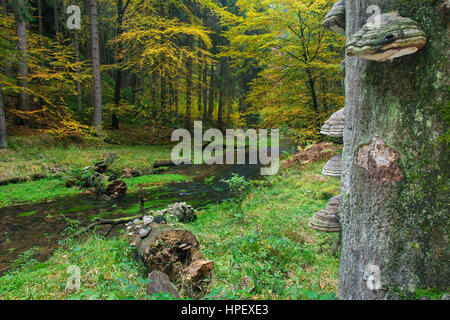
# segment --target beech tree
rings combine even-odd
[[[7,148],[6,129],[6,123],[4,109],[3,101],[2,96],[2,87],[0,84],[0,149],[2,149]]]
[[[446,124],[443,118],[448,117],[448,87],[449,67],[448,60],[447,1],[357,0],[346,0],[346,32],[347,40],[364,25],[371,14],[365,13],[369,5],[377,5],[383,14],[395,10],[403,17],[414,19],[427,35],[427,45],[416,53],[398,58],[391,62],[370,61],[355,57],[346,57],[346,98],[342,185],[341,193],[342,203],[341,221],[342,237],[339,273],[339,299],[393,299],[409,297],[418,289],[433,288],[448,288],[450,282],[448,240],[449,236],[448,169],[448,141],[445,137]],[[379,34],[377,39],[396,40],[391,34]],[[366,48],[375,45],[368,42]]]
[[[28,88],[28,61],[27,38],[27,32],[26,23],[28,12],[26,0],[16,0],[15,7],[16,30],[16,34],[18,38],[18,43],[19,57],[17,71],[18,69],[18,83],[22,90],[19,94],[18,101],[18,109],[25,112],[30,110],[29,100],[29,96],[26,91]]]
[[[101,84],[100,57],[99,35],[98,24],[97,0],[90,0],[90,15],[91,31],[92,61],[94,84],[94,107],[93,126],[98,133],[101,133],[102,125],[102,107]]]

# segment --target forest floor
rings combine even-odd
[[[324,162],[320,161],[302,169],[284,169],[279,175],[270,177],[263,183],[250,187],[243,201],[226,201],[217,205],[210,205],[197,212],[198,218],[195,222],[183,225],[198,237],[202,252],[215,263],[214,272],[202,298],[211,299],[327,299],[334,298],[336,293],[338,260],[335,249],[338,234],[323,234],[310,229],[307,221],[313,214],[324,207],[330,197],[339,193],[339,180],[320,175]],[[32,259],[33,249],[21,255],[9,272],[0,278],[0,299],[156,299],[145,295],[145,270],[133,259],[132,251],[122,237],[103,238],[93,234],[82,239],[65,241],[48,261],[38,262]],[[68,265],[77,265],[81,270],[81,289],[77,292],[65,292]],[[190,298],[184,289],[179,287],[183,298]]]

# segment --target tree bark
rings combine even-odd
[[[193,67],[193,62],[191,57],[188,57],[186,63],[186,70],[187,74],[186,77],[186,104],[185,123],[184,127],[189,130],[191,129],[191,119],[192,97],[192,93],[193,83],[192,79]],[[187,45],[187,46],[191,48],[193,44],[193,41],[192,36],[188,36]]]
[[[114,96],[114,100],[115,108],[118,109],[120,104],[121,89],[122,83],[122,69],[120,64],[122,63],[122,59],[117,59],[118,66],[115,72],[115,81]],[[120,36],[123,31],[123,17],[130,0],[128,0],[124,7],[123,0],[117,0],[117,19],[116,36]],[[112,116],[112,128],[118,131],[119,127],[119,120],[115,109]],[[118,46],[116,54],[117,55],[120,53],[121,49],[120,43]]]
[[[38,17],[39,29],[39,33],[42,37],[43,35],[43,28],[42,9],[42,5],[41,0],[37,0],[38,12]]]
[[[53,0],[53,9],[54,21],[54,25],[56,38],[59,42],[61,39],[59,24],[59,16],[58,12],[59,8],[59,1],[57,0]]]
[[[402,16],[416,20],[428,35],[428,42],[425,48],[415,54],[402,57],[391,62],[373,62],[354,57],[346,57],[346,98],[342,185],[341,189],[342,207],[341,217],[342,237],[339,273],[339,299],[395,299],[412,297],[417,288],[448,288],[450,283],[448,242],[449,236],[449,205],[446,184],[449,178],[448,165],[448,149],[440,137],[446,131],[446,125],[439,111],[446,102],[446,93],[449,65],[448,34],[444,1],[426,2],[422,1],[346,0],[347,38],[360,29],[367,19],[366,8],[376,3],[384,13],[397,9]],[[379,267],[380,289],[371,290],[364,276],[364,271],[374,272]]]
[[[6,122],[4,108],[2,96],[2,88],[0,84],[0,149],[4,149],[7,148],[6,128]]]
[[[25,17],[25,5],[23,0],[17,0],[16,13],[16,29],[18,40],[19,55],[18,70],[19,86],[24,90],[19,93],[18,106],[19,110],[24,111],[30,111],[29,99],[29,95],[25,91],[28,87],[28,61],[27,38],[27,33]],[[26,122],[21,121],[21,124],[25,124]]]
[[[77,71],[76,69],[77,74],[77,78],[76,82],[77,86],[77,107],[79,112],[83,111],[82,110],[82,91],[80,77],[80,66],[77,66]],[[79,35],[78,30],[75,30],[74,36],[75,54],[76,58],[76,62],[79,63],[80,61],[79,39]]]
[[[91,31],[92,53],[93,79],[94,77],[94,107],[93,126],[99,135],[101,135],[102,129],[102,108],[101,85],[100,58],[99,38],[98,21],[97,4],[97,0],[90,0],[90,15]]]

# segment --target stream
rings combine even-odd
[[[37,204],[18,205],[0,209],[0,275],[4,274],[19,255],[30,249],[35,248],[33,259],[44,261],[48,259],[58,246],[58,241],[64,238],[64,232],[71,223],[79,223],[81,227],[90,224],[95,217],[114,218],[139,215],[139,199],[138,194],[128,194],[125,198],[117,202],[108,202],[91,196],[83,195]],[[231,199],[235,196],[221,179],[230,179],[234,173],[249,179],[259,179],[261,165],[183,165],[175,167],[167,172],[181,174],[191,177],[190,181],[173,183],[144,189],[145,209],[162,209],[175,202],[185,202],[197,208]],[[280,141],[280,153],[290,153],[295,152],[295,146],[290,142]],[[108,230],[108,227],[103,227],[103,229]]]

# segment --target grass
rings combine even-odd
[[[82,243],[70,242],[56,252],[48,261],[39,263],[31,258],[33,250],[26,251],[18,260],[14,269],[4,276],[0,277],[0,299],[98,299],[142,299],[146,297],[145,288],[146,280],[142,278],[143,268],[132,257],[132,250],[125,242],[117,238],[105,240],[94,236]],[[65,290],[68,279],[71,275],[68,271],[69,266],[75,266],[80,268],[80,288],[78,292]]]
[[[194,223],[183,225],[199,238],[202,252],[215,263],[214,274],[206,291],[205,299],[334,299],[337,290],[338,260],[332,253],[332,245],[337,239],[337,234],[323,234],[310,229],[307,224],[308,218],[325,206],[329,197],[339,193],[339,180],[320,175],[322,163],[317,163],[302,172],[291,170],[283,172],[283,176],[270,177],[268,182],[258,187],[252,187],[241,205],[238,201],[230,201],[204,208],[198,212],[199,218]],[[43,263],[22,264],[18,261],[16,270],[0,278],[0,298],[5,299],[125,299],[129,298],[146,299],[144,292],[145,282],[141,277],[144,271],[130,256],[130,250],[122,238],[103,240],[94,236],[84,243],[69,243],[55,253],[51,259]],[[81,291],[69,293],[64,291],[67,278],[66,270],[69,265],[77,265],[81,270]]]
[[[39,180],[1,186],[0,187],[0,208],[17,204],[36,203],[52,200],[56,200],[65,197],[72,197],[81,194],[84,190],[80,190],[75,187],[66,188],[64,178],[63,180],[56,178],[47,178]],[[132,193],[138,192],[140,186],[153,185],[159,185],[172,182],[177,182],[189,179],[189,177],[178,174],[154,174],[132,178],[123,179],[129,187],[127,192]]]
[[[323,163],[316,163],[303,172],[291,171],[284,172],[285,177],[276,176],[269,178],[269,186],[255,188],[248,194],[241,207],[235,202],[226,202],[218,206],[211,206],[201,212],[197,221],[186,226],[199,238],[204,255],[215,262],[214,275],[208,296],[218,298],[285,299],[304,299],[329,298],[336,294],[338,274],[338,259],[332,255],[333,246],[337,241],[337,234],[325,234],[317,232],[308,227],[308,219],[326,205],[328,198],[339,193],[339,180],[320,175]]]
[[[0,152],[0,180],[18,177],[25,178],[33,174],[49,174],[48,168],[67,169],[83,168],[87,166],[91,166],[102,159],[108,152],[112,152],[116,153],[118,157],[111,166],[110,169],[114,171],[120,171],[126,167],[141,170],[149,170],[154,162],[159,160],[170,159],[172,146],[170,145],[138,145],[134,146],[120,145],[114,145],[97,141],[95,140],[68,146],[54,140],[51,136],[41,134],[33,136],[18,136],[9,138],[9,149]]]
[[[15,204],[30,203],[36,203],[64,197],[74,196],[80,193],[81,191],[74,188],[67,188],[64,186],[65,182],[61,180],[48,178],[50,179],[42,179],[37,181],[33,181],[15,184],[11,184],[0,186],[0,208],[10,206]]]

